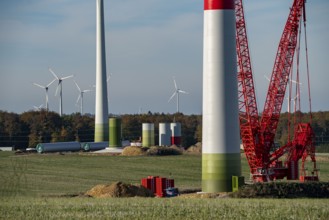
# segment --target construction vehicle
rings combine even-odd
[[[280,40],[276,56],[263,111],[260,117],[258,111],[249,48],[242,0],[235,0],[236,26],[236,46],[238,61],[238,83],[240,132],[245,154],[250,167],[251,179],[255,182],[267,182],[279,179],[287,178],[289,180],[314,181],[318,181],[318,170],[316,164],[314,140],[314,134],[311,124],[312,117],[311,110],[311,106],[310,89],[309,88],[310,116],[309,122],[305,123],[299,122],[298,118],[295,118],[293,123],[289,123],[288,132],[294,128],[294,133],[292,137],[288,136],[288,142],[283,146],[275,148],[275,137],[280,117],[282,106],[285,98],[287,87],[293,75],[292,68],[295,56],[299,66],[299,58],[301,27],[303,22],[306,29],[306,14],[305,6],[306,0],[294,0]],[[312,168],[311,175],[306,173],[305,163],[308,157],[311,157]],[[299,172],[299,162],[302,158],[301,165],[301,172]],[[300,96],[299,86],[297,90],[298,100]],[[309,80],[308,62],[307,64],[307,75]],[[297,78],[299,78],[298,67],[297,65]],[[306,56],[308,60],[306,39]],[[289,101],[291,94],[289,90]],[[306,38],[306,30],[305,31],[305,40]]]

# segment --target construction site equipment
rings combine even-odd
[[[301,28],[302,18],[306,29],[306,15],[305,4],[306,0],[294,0],[280,40],[276,56],[264,107],[261,118],[258,111],[248,41],[242,0],[235,0],[236,26],[236,46],[238,61],[238,80],[240,133],[246,157],[249,163],[252,180],[256,182],[266,182],[278,179],[286,178],[290,180],[318,180],[318,170],[316,164],[314,142],[313,144],[314,134],[311,124],[312,117],[310,104],[310,120],[306,123],[300,123],[296,118],[293,123],[294,129],[294,134],[292,138],[288,137],[288,142],[283,146],[277,148],[274,141],[286,92],[287,87],[292,77],[292,68],[295,54],[297,54],[297,65],[299,65],[299,57]],[[307,157],[310,157],[313,164],[313,169],[310,176],[306,176],[305,162]],[[302,159],[301,175],[299,178],[299,160]],[[279,158],[286,154],[286,159],[284,162]],[[299,92],[296,96],[300,97],[299,87],[295,89]],[[309,81],[308,63],[307,65],[307,76]],[[305,39],[306,49],[306,58],[307,56],[307,42]],[[309,102],[311,104],[310,91],[309,93]],[[289,122],[288,133],[291,128]],[[299,72],[296,76],[299,80]],[[290,100],[291,93],[290,91],[289,100]],[[298,110],[295,106],[295,111]]]

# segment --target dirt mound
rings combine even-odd
[[[85,195],[98,198],[111,197],[154,197],[153,193],[148,189],[142,186],[137,186],[120,182],[115,182],[110,185],[97,185],[85,193]]]
[[[199,142],[197,143],[196,144],[189,147],[186,151],[187,153],[194,154],[201,154],[202,152],[202,144]]]
[[[130,147],[125,147],[122,153],[123,156],[141,156],[145,154],[143,149],[141,147],[135,146],[128,146]]]

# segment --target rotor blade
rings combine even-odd
[[[303,84],[294,80],[289,80],[292,82],[296,84],[302,85]]]
[[[66,77],[60,78],[63,80],[74,77],[74,75],[71,75]]]
[[[81,92],[81,89],[80,88],[75,80],[73,80],[79,91]]]
[[[168,101],[168,103],[171,101],[176,94],[178,92],[175,91]]]
[[[108,83],[110,79],[112,74],[110,73],[107,77],[107,81]]]
[[[176,91],[178,89],[175,79],[175,77],[173,77],[174,84]]]
[[[78,103],[81,97],[81,93],[80,93],[76,102],[77,103]]]
[[[268,80],[269,81],[271,80],[265,75],[264,74],[264,78]]]
[[[49,87],[52,83],[56,81],[56,79],[52,80],[46,87]]]
[[[41,88],[45,89],[46,87],[43,86],[36,83],[34,83],[32,84]]]
[[[179,89],[178,92],[186,94],[190,94],[187,92]]]
[[[49,70],[54,76],[58,81],[59,79],[59,77],[55,74],[51,68],[49,68]]]
[[[94,90],[85,90],[81,91],[85,93],[86,92],[92,92]]]
[[[60,87],[60,83],[58,83],[58,85],[56,89],[55,96],[57,96],[59,87]]]

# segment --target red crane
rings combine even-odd
[[[252,71],[243,6],[242,0],[235,0],[236,26],[236,45],[238,61],[238,78],[240,121],[240,127],[241,137],[246,157],[250,166],[250,170],[253,180],[257,182],[264,182],[287,177],[287,179],[298,179],[298,162],[302,157],[302,171],[301,180],[318,180],[318,176],[315,157],[315,151],[313,143],[314,135],[310,123],[300,123],[295,125],[295,130],[293,139],[288,141],[286,145],[275,149],[274,140],[286,91],[287,85],[291,76],[291,71],[300,32],[300,22],[303,16],[305,22],[305,0],[294,0],[279,44],[270,82],[265,104],[261,119],[258,114],[257,104]],[[312,176],[306,176],[304,163],[309,155],[313,163],[313,167]],[[285,154],[287,154],[286,160],[284,164],[279,159]]]

